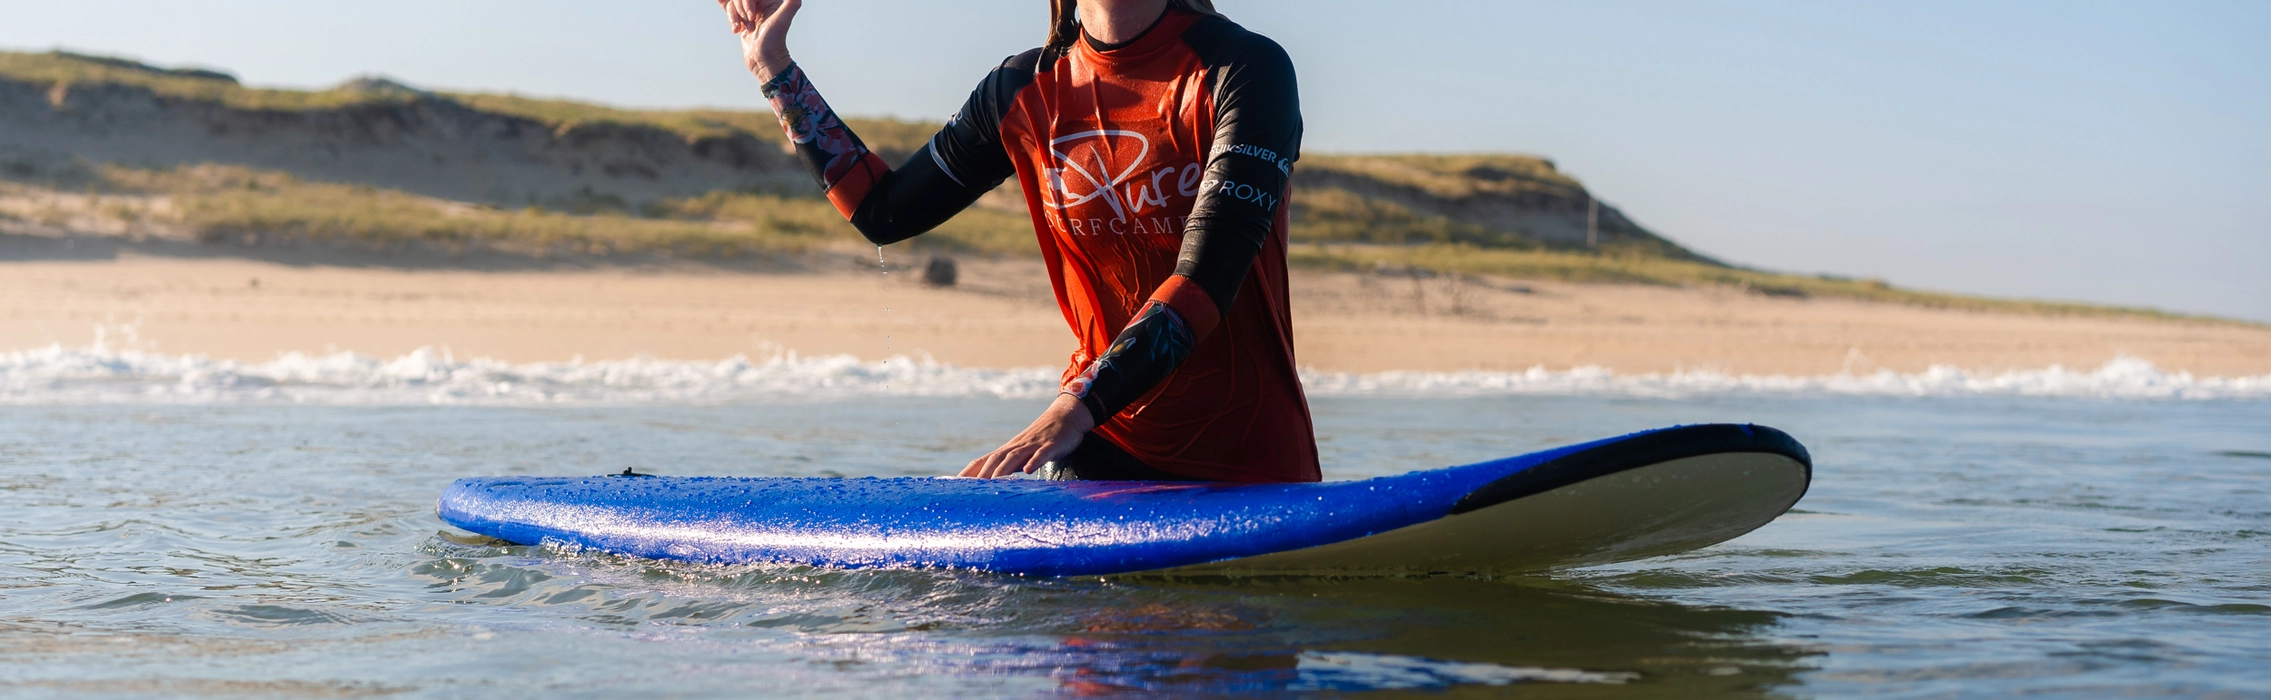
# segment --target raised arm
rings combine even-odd
[[[1206,57],[1213,67],[1208,78],[1215,106],[1216,129],[1201,188],[1186,226],[1175,271],[1155,292],[1104,353],[1061,389],[1081,401],[1099,424],[1120,412],[1169,376],[1229,311],[1266,240],[1272,236],[1280,208],[1284,206],[1290,169],[1297,156],[1302,129],[1294,72],[1288,56],[1273,42],[1224,22],[1192,30],[1234,32],[1240,36],[1194,37],[1193,45],[1218,50],[1222,55]]]
[[[1014,172],[997,136],[1001,96],[1015,93],[1016,56],[988,76],[953,120],[896,170],[887,167],[832,110],[800,67],[789,58],[785,43],[788,25],[801,4],[800,0],[720,0],[743,43],[745,62],[763,82],[762,89],[792,145],[832,204],[871,242],[884,246],[931,230],[965,208]],[[1022,73],[1030,80],[1030,61]]]

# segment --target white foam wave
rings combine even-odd
[[[349,353],[314,355],[291,353],[257,363],[126,350],[51,347],[0,354],[0,404],[152,403],[493,404],[723,403],[749,401],[877,396],[959,396],[1044,397],[1054,392],[1059,372],[1051,368],[994,369],[969,368],[904,356],[870,362],[845,355],[811,357],[785,352],[760,361],[741,356],[716,361],[630,360],[517,364],[482,358],[459,360],[444,351],[427,348],[390,360]],[[2141,359],[2121,357],[2091,371],[2060,367],[1984,374],[1937,366],[1922,372],[1806,376],[1736,375],[1706,371],[1621,375],[1599,367],[1511,372],[1389,372],[1373,374],[1302,373],[1311,396],[1380,396],[1609,395],[1667,397],[1744,393],[1811,395],[1994,396],[2214,400],[2271,398],[2271,376],[2207,377],[2164,371]]]
[[[179,403],[244,401],[340,404],[501,404],[719,402],[781,398],[880,396],[1043,396],[1054,391],[1058,374],[1044,369],[969,369],[905,356],[865,363],[851,356],[801,357],[790,351],[760,362],[742,356],[716,361],[629,360],[518,364],[480,358],[459,361],[446,352],[426,347],[389,361],[349,352],[323,355],[288,353],[260,364],[143,352],[54,347],[0,354],[0,403]]]
[[[1368,375],[1304,373],[1304,384],[1312,394],[1455,396],[1542,394],[1602,394],[1663,397],[1737,393],[1911,396],[2013,396],[2120,399],[2271,399],[2271,375],[2231,377],[2197,377],[2188,372],[2165,372],[2148,361],[2122,355],[2091,371],[2054,365],[2041,369],[1978,373],[1937,364],[1912,375],[1883,370],[1874,373],[1801,376],[1777,375],[1735,375],[1711,370],[1621,375],[1600,367],[1581,367],[1565,371],[1549,371],[1541,367],[1522,372],[1388,372]]]

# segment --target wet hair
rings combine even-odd
[[[1080,36],[1077,7],[1078,0],[1050,0],[1051,16],[1048,38],[1042,49],[1045,56],[1062,56]],[[1224,16],[1214,8],[1213,0],[1169,0],[1168,7],[1216,17]]]

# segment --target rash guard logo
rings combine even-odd
[[[1049,150],[1057,167],[1043,168],[1043,203],[1067,213],[1065,223],[1074,235],[1121,234],[1181,234],[1181,217],[1152,214],[1152,209],[1168,207],[1170,195],[1195,198],[1201,190],[1202,173],[1199,163],[1154,168],[1147,160],[1152,148],[1148,138],[1141,132],[1109,129],[1080,132],[1052,139]],[[1074,217],[1073,210],[1099,201],[1109,209],[1110,217]]]
[[[1216,146],[1211,156],[1220,156],[1226,154],[1240,155],[1259,159],[1269,163],[1275,167],[1283,174],[1290,175],[1293,160],[1282,156],[1270,149],[1254,145],[1225,145]]]

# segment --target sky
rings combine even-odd
[[[1738,264],[1782,271],[1884,278],[1902,286],[2009,297],[2089,301],[2271,321],[2271,39],[2271,2],[2030,0],[1996,2],[1733,0],[1464,1],[1216,0],[1227,16],[1284,44],[1298,68],[1309,152],[1514,152],[1544,155],[1644,225],[1689,247]],[[0,49],[75,50],[226,69],[252,85],[318,88],[369,73],[436,88],[569,97],[637,107],[763,107],[715,3],[630,1],[313,3],[302,0],[43,2],[0,0]],[[841,113],[943,120],[1000,58],[1038,44],[1047,22],[1042,1],[808,0],[790,49]]]

